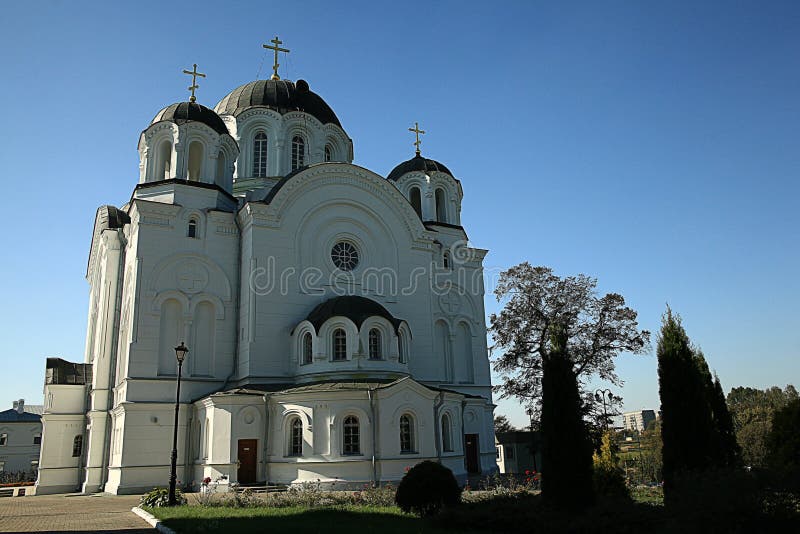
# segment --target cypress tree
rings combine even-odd
[[[665,500],[668,504],[675,485],[675,480],[682,472],[702,470],[708,466],[710,461],[712,417],[706,390],[700,377],[705,362],[692,348],[679,317],[668,308],[662,319],[662,325],[657,347],[659,390],[661,405],[663,446],[662,451]]]
[[[543,362],[541,427],[543,440],[542,455],[542,493],[546,500],[561,508],[582,509],[594,502],[592,448],[587,429],[582,417],[582,402],[572,361],[566,351],[567,336],[563,327],[552,329],[550,352]]]

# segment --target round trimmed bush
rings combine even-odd
[[[402,511],[409,513],[414,513],[422,517],[435,515],[444,507],[456,506],[460,502],[461,489],[451,470],[436,462],[430,461],[423,461],[412,468],[407,472],[401,481],[396,492],[395,501]]]

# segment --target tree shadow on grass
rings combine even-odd
[[[358,533],[403,534],[413,533],[440,534],[448,531],[433,525],[429,522],[410,515],[399,515],[390,513],[358,512],[347,510],[325,509],[310,509],[304,511],[283,515],[272,515],[260,514],[255,511],[250,515],[214,518],[174,518],[164,520],[164,524],[180,534],[189,533],[199,533],[208,534],[220,532],[253,533],[273,532],[312,533]]]

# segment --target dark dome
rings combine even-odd
[[[384,318],[394,325],[395,329],[399,328],[401,320],[394,317],[380,304],[370,299],[358,296],[343,296],[330,299],[316,306],[309,314],[306,319],[313,324],[317,332],[324,322],[333,316],[343,316],[352,320],[359,329],[362,323],[368,318],[374,316],[379,316]]]
[[[283,114],[293,111],[302,111],[315,117],[323,124],[332,123],[341,128],[341,124],[333,111],[320,96],[310,90],[307,82],[299,79],[296,84],[288,80],[274,80],[270,79],[250,82],[235,89],[221,100],[215,107],[215,111],[220,114],[237,115],[247,108],[255,106],[264,106]]]
[[[171,121],[180,124],[192,121],[200,122],[210,127],[220,134],[229,134],[228,130],[222,119],[212,110],[195,102],[183,102],[170,105],[160,111],[152,120],[151,124],[161,121]]]
[[[409,172],[421,171],[427,173],[436,171],[445,173],[455,178],[446,166],[439,162],[416,155],[411,159],[397,165],[389,174],[387,179],[392,180],[397,180],[403,175]]]

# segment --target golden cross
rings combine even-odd
[[[206,74],[201,73],[197,72],[197,64],[193,64],[193,71],[183,70],[184,74],[192,75],[193,78],[192,85],[188,88],[191,92],[190,102],[196,102],[195,91],[199,86],[196,82],[196,77],[206,77]]]
[[[289,49],[281,48],[278,46],[284,43],[278,39],[277,35],[273,40],[269,41],[274,45],[270,46],[266,44],[262,44],[263,48],[273,50],[274,54],[273,74],[270,78],[274,80],[279,80],[278,71],[279,64],[278,61],[278,53],[281,52],[289,53],[291,51]]]
[[[414,144],[416,148],[415,152],[418,157],[421,153],[420,149],[421,141],[419,135],[427,133],[423,130],[420,130],[417,122],[415,122],[415,128],[409,128],[408,130],[415,133],[416,141],[412,144]]]

